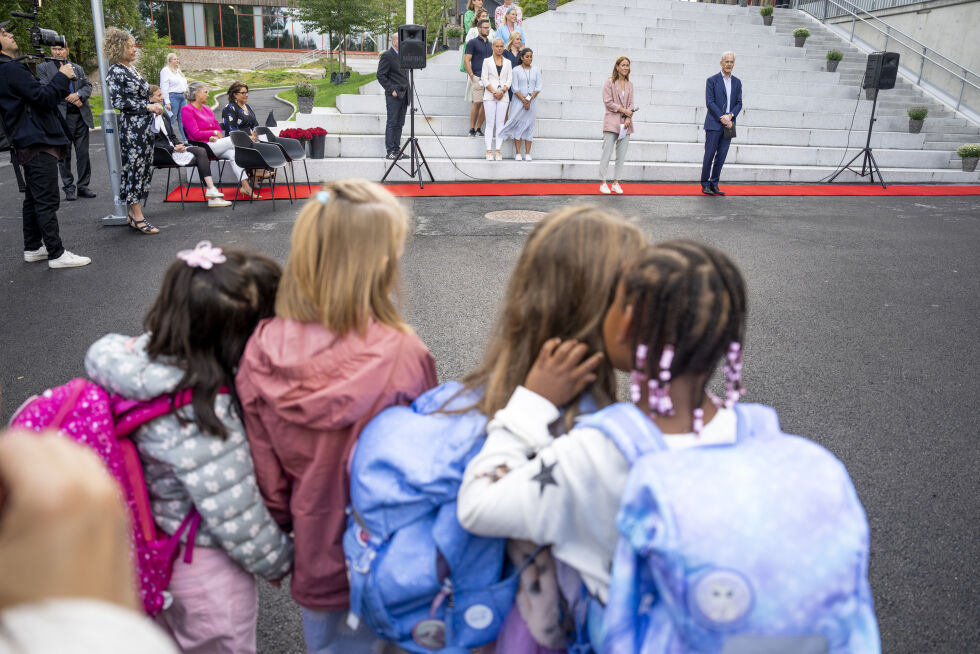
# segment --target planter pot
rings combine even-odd
[[[454,50],[459,49],[461,41],[461,38],[457,37],[449,37],[448,40],[448,45],[449,49]]]
[[[798,47],[804,47],[805,42],[808,37],[794,37],[795,41],[795,46]]]
[[[748,5],[748,0],[738,0],[738,5],[741,7],[747,7]]]
[[[548,10],[554,11],[557,10],[558,6],[558,0],[547,0],[547,4]]]
[[[869,100],[874,100],[876,96],[877,89],[871,88],[866,88],[865,91],[866,99]]]
[[[968,157],[962,159],[962,170],[966,172],[975,172],[978,162],[980,158],[976,157]]]
[[[309,114],[312,113],[314,98],[310,97],[298,97],[297,102],[299,113]]]
[[[909,119],[909,133],[917,134],[921,131],[924,121],[925,120],[919,120]]]
[[[835,72],[841,60],[827,60],[826,68],[828,72]]]
[[[326,135],[314,135],[310,143],[310,155],[312,159],[324,159]]]
[[[763,20],[765,26],[771,26],[773,21],[773,15],[769,15],[767,16],[762,16]]]

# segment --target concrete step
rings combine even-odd
[[[547,161],[517,162],[512,159],[492,163],[481,159],[452,161],[433,155],[426,160],[437,182],[473,181],[532,180],[597,181],[598,161],[573,161],[559,162]],[[722,183],[813,183],[826,180],[835,172],[835,167],[809,166],[743,165],[726,163]],[[367,158],[309,160],[310,178],[315,181],[354,176],[380,180],[391,162],[381,157]],[[632,161],[625,164],[622,182],[688,182],[695,186],[701,174],[701,164],[648,163]],[[932,184],[936,183],[967,184],[977,183],[980,172],[967,173],[951,169],[892,169],[885,167],[881,172],[888,184]],[[845,170],[836,181],[841,183],[869,181]],[[396,167],[386,181],[397,182],[413,181]]]

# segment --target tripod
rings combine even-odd
[[[422,173],[422,166],[424,166],[431,182],[435,181],[415,134],[415,102],[414,69],[409,69],[410,118],[410,136],[398,152],[394,161],[390,164],[381,180],[383,183],[396,166],[412,178],[418,178],[420,189],[424,188]],[[404,169],[399,163],[406,150],[410,148],[410,166],[409,170]]]
[[[828,183],[832,183],[844,170],[850,170],[862,177],[866,176],[870,176],[870,184],[875,182],[874,175],[877,172],[880,183],[883,189],[887,188],[879,167],[874,157],[870,144],[873,125],[876,120],[875,116],[877,100],[879,90],[876,87],[865,147],[860,151],[846,164],[841,168],[829,179]],[[851,169],[850,166],[862,155],[864,156],[860,173],[855,169]]]

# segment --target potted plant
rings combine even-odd
[[[321,127],[314,127],[306,130],[310,144],[309,150],[312,159],[324,159],[326,130]]]
[[[804,28],[798,28],[792,33],[795,38],[795,43],[796,47],[803,47],[806,40],[810,35],[809,29]]]
[[[919,106],[913,106],[908,109],[907,113],[909,117],[909,132],[915,134],[920,133],[925,118],[926,118],[928,111],[927,107]]]
[[[738,5],[741,7],[747,7],[748,5],[748,0],[738,0]]]
[[[843,54],[840,50],[833,49],[828,52],[826,56],[827,62],[827,72],[836,72],[839,62],[843,59]]]
[[[298,109],[300,113],[308,114],[312,113],[312,111],[316,90],[315,86],[309,83],[304,82],[297,84],[294,88],[297,98]]]
[[[763,19],[765,26],[771,26],[773,21],[773,6],[764,6],[760,8],[759,12]]]
[[[553,11],[557,10],[559,2],[559,0],[547,0],[547,6],[548,10]]]
[[[964,144],[957,149],[957,154],[961,157],[962,163],[962,170],[966,172],[974,172],[980,159],[980,144]]]
[[[459,49],[461,39],[463,35],[463,31],[462,27],[455,25],[451,25],[446,28],[445,33],[449,48],[452,49]]]

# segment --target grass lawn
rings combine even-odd
[[[376,80],[376,74],[370,74],[366,75],[352,72],[350,78],[344,83],[340,85],[332,84],[329,79],[317,80],[312,82],[317,90],[314,100],[314,106],[323,107],[336,107],[336,96],[343,94],[357,94],[357,89],[366,84]],[[297,100],[294,88],[280,92],[277,96],[296,104]]]

